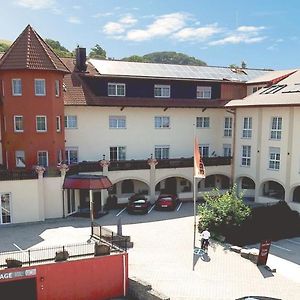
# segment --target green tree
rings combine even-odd
[[[0,52],[6,52],[10,46],[10,43],[9,42],[1,41],[0,42]]]
[[[226,237],[228,232],[234,228],[240,226],[249,216],[251,212],[250,208],[243,203],[242,196],[237,193],[236,186],[234,186],[228,191],[224,194],[220,194],[219,190],[215,190],[211,193],[205,193],[204,198],[204,203],[198,206],[199,221],[198,228],[200,232],[207,228],[216,235],[222,235]]]
[[[57,41],[50,39],[45,39],[45,41],[59,57],[73,57],[73,53],[68,50],[68,49],[61,45],[59,41]]]
[[[91,49],[91,50],[89,54],[89,58],[104,59],[106,59],[106,51],[98,44],[97,44],[92,48]]]
[[[131,56],[120,59],[123,61],[134,62],[148,62],[143,56],[135,55],[133,55]]]

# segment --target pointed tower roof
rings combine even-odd
[[[60,71],[65,73],[69,73],[69,70],[62,61],[47,44],[30,25],[28,25],[3,56],[0,60],[0,70],[10,70],[23,69],[32,70],[41,70]]]

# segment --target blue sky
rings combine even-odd
[[[98,43],[106,50],[109,57],[120,58],[135,54],[141,55],[157,51],[173,51],[182,52],[203,60],[209,65],[224,66],[231,64],[240,64],[243,59],[248,67],[259,68],[287,69],[300,66],[300,1],[294,0],[283,1],[275,0],[225,0],[212,0],[208,1],[196,0],[127,0],[14,0],[8,1],[0,0],[0,39],[14,40],[21,32],[27,24],[31,24],[42,37],[58,40],[68,49],[73,50],[77,44],[88,49]]]

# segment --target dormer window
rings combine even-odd
[[[170,98],[170,85],[155,85],[154,88],[154,97],[159,98]]]
[[[108,96],[125,96],[125,84],[121,83],[108,83]]]
[[[197,99],[211,99],[211,87],[209,86],[197,86]]]
[[[46,79],[35,79],[35,95],[38,96],[44,96],[46,95],[45,80]]]
[[[21,96],[22,94],[22,83],[21,79],[12,79],[12,92],[13,96]]]

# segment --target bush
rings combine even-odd
[[[222,235],[227,237],[230,232],[234,231],[235,228],[240,227],[250,214],[251,210],[244,204],[242,199],[242,195],[238,195],[235,185],[231,189],[224,194],[220,194],[219,190],[215,190],[211,193],[205,193],[204,198],[204,203],[198,206],[199,221],[198,228],[200,232],[207,228],[211,231],[213,235],[218,236]]]

